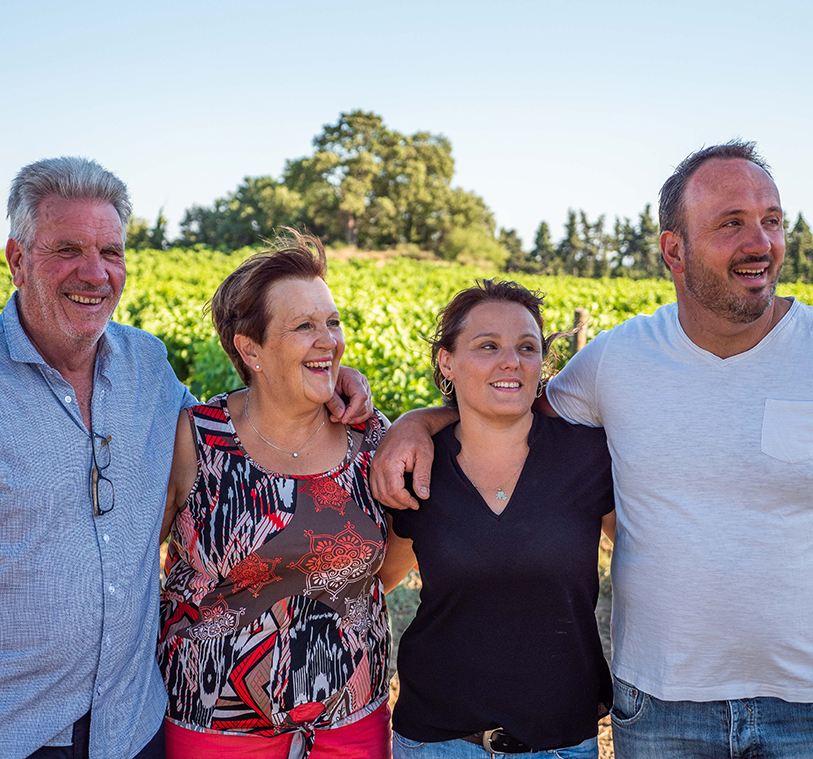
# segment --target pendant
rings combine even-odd
[[[298,457],[298,453],[295,452],[293,453],[292,454],[294,458]]]
[[[498,500],[502,501],[506,501],[507,500],[507,496],[506,494],[501,487],[498,487],[495,497]]]

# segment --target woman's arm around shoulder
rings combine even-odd
[[[160,537],[162,543],[167,537],[178,510],[183,506],[193,487],[197,476],[197,453],[187,409],[183,409],[180,413],[177,423],[173,457],[168,487],[166,504]]]

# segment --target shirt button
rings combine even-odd
[[[110,538],[111,537],[107,534],[104,534],[103,537],[104,542],[107,543],[109,542]]]
[[[97,690],[97,695],[101,695],[102,693],[102,689],[100,686]]]
[[[104,397],[105,393],[105,391],[103,388],[101,391],[101,397]]]
[[[111,594],[115,593],[115,586],[111,584],[110,586],[109,584],[109,591]]]
[[[107,638],[107,646],[112,645],[112,640],[110,635],[108,635]]]
[[[71,396],[67,395],[66,395],[64,399],[65,403],[71,403],[72,399]]]

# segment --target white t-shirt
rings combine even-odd
[[[813,308],[794,301],[788,313],[755,348],[724,360],[696,346],[680,327],[676,303],[663,306],[653,316],[638,316],[595,338],[548,385],[547,396],[558,414],[571,421],[605,428],[612,457],[618,519],[613,564],[613,669],[616,675],[660,699],[701,701],[769,696],[797,702],[813,702]]]

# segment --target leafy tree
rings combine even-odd
[[[636,278],[657,278],[666,276],[666,271],[662,264],[659,245],[659,234],[658,227],[651,215],[651,208],[648,203],[639,216],[637,224],[633,224],[628,217],[622,220],[616,219],[613,237],[610,243],[618,264],[613,271],[614,276],[630,276]]]
[[[169,243],[166,232],[168,222],[161,207],[154,226],[150,228],[146,219],[132,215],[128,223],[126,244],[128,248],[137,250],[150,248],[163,251],[169,247]]]
[[[651,216],[651,205],[647,204],[639,217],[637,225],[630,225],[627,219],[627,248],[625,252],[632,259],[630,265],[637,277],[647,278],[665,277],[665,270],[662,265],[662,261],[659,244],[659,233],[658,226]]]
[[[573,209],[568,209],[568,215],[565,227],[565,235],[556,247],[556,253],[561,265],[564,274],[580,275],[579,262],[583,253],[583,242],[579,235],[578,221],[576,213]]]
[[[813,234],[803,217],[799,212],[796,222],[787,236],[785,259],[782,280],[787,281],[794,281],[813,282]]]
[[[515,272],[536,273],[540,271],[539,261],[522,249],[522,242],[514,228],[509,230],[502,228],[499,235],[499,242],[507,252],[507,257],[505,263],[505,271],[510,272]]]
[[[359,225],[374,197],[373,186],[378,174],[384,171],[384,166],[400,136],[385,128],[382,117],[358,110],[350,113],[342,113],[336,125],[325,125],[321,134],[314,138],[313,144],[316,151],[313,156],[289,163],[285,171],[285,183],[305,195],[309,189],[318,191],[310,193],[308,211],[315,221],[325,221],[325,213],[337,218],[342,237],[348,245],[357,246],[359,241]]]
[[[278,226],[306,226],[328,244],[340,241],[365,248],[382,248],[408,244],[439,253],[446,237],[455,229],[468,229],[468,240],[478,239],[490,249],[493,258],[496,226],[491,212],[480,196],[450,186],[455,167],[448,138],[423,131],[407,136],[387,127],[378,114],[358,110],[341,114],[336,124],[326,124],[313,141],[314,154],[287,162],[280,182],[270,177],[245,178],[236,191],[214,201],[212,207],[194,206],[187,210],[181,224],[181,245],[201,244],[228,250],[255,244],[260,237],[271,236]],[[446,255],[456,245],[445,247]]]
[[[315,155],[287,162],[284,174],[284,185],[299,193],[303,200],[304,218],[309,227],[329,242],[341,239],[350,245],[365,247],[389,247],[404,243],[412,243],[438,252],[445,237],[455,228],[477,227],[494,237],[495,226],[492,214],[480,197],[451,186],[454,168],[450,142],[444,136],[421,132],[408,136],[386,127],[381,117],[373,113],[355,111],[341,114],[336,125],[326,125],[314,141]]]
[[[580,234],[582,242],[582,251],[576,262],[577,268],[580,276],[589,277],[604,277],[609,275],[610,271],[609,253],[607,243],[607,238],[604,232],[604,215],[599,216],[596,222],[591,223],[584,211],[580,211]]]
[[[505,249],[494,236],[481,227],[470,226],[454,228],[446,235],[440,247],[439,253],[442,258],[466,264],[480,264],[487,263],[503,267],[507,254]]]
[[[149,247],[158,250],[165,250],[169,248],[169,241],[167,237],[167,229],[168,221],[164,214],[163,206],[159,211],[155,224],[149,231]]]
[[[187,210],[180,225],[181,237],[179,244],[186,245],[199,244],[232,250],[258,244],[262,238],[272,238],[276,229],[283,226],[295,226],[302,221],[302,199],[296,192],[268,177],[246,177],[236,190],[225,197],[216,200],[211,208],[195,206]]]
[[[545,221],[542,220],[536,234],[534,248],[531,255],[538,263],[538,272],[549,275],[561,273],[562,267],[555,248],[551,240],[549,226]]]
[[[150,232],[148,223],[146,219],[132,215],[129,220],[126,231],[126,246],[131,249],[144,249],[150,247],[149,242]]]

